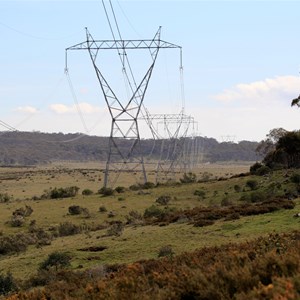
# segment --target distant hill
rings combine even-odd
[[[105,161],[107,157],[108,143],[108,137],[89,136],[78,134],[49,133],[33,132],[23,132],[16,131],[12,132],[1,132],[0,137],[0,165],[31,165],[42,164],[57,161],[71,160],[74,161]],[[254,161],[260,159],[255,151],[258,144],[257,142],[242,141],[238,143],[224,142],[220,143],[216,140],[212,138],[202,137],[196,137],[198,147],[201,151],[201,158],[205,162],[228,161]],[[145,156],[149,157],[150,153],[152,158],[159,158],[162,140],[159,141],[149,140],[142,140],[142,151]],[[129,143],[125,139],[122,143],[122,147],[129,147]]]

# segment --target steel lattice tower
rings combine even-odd
[[[141,150],[141,145],[138,119],[147,89],[157,57],[159,50],[163,48],[178,48],[181,50],[180,46],[166,42],[160,39],[161,28],[160,26],[153,39],[145,40],[125,40],[121,39],[117,40],[95,40],[86,28],[86,41],[70,47],[66,49],[66,71],[68,70],[67,65],[67,52],[70,50],[87,50],[89,54],[111,117],[111,129],[110,133],[108,155],[105,172],[104,183],[104,187],[114,186],[121,172],[130,172],[133,174],[141,173],[139,181],[147,182],[147,176],[144,163],[144,159]],[[100,55],[98,54],[103,50],[114,50],[118,52],[122,66],[122,70],[131,89],[131,96],[129,100],[119,98],[110,86],[103,73],[98,66],[97,59]],[[148,50],[151,58],[151,63],[149,67],[141,81],[137,83],[133,74],[127,54],[127,50]],[[128,141],[124,147],[124,140]]]

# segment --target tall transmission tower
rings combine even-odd
[[[104,187],[114,186],[122,171],[142,175],[137,179],[144,183],[148,181],[141,149],[141,144],[138,120],[152,72],[160,49],[165,48],[169,49],[176,48],[180,48],[180,58],[182,52],[180,46],[164,41],[160,39],[161,31],[160,26],[153,39],[139,40],[125,40],[121,39],[105,40],[95,40],[86,27],[86,41],[77,44],[66,49],[66,72],[68,72],[67,57],[68,50],[86,50],[89,54],[94,68],[106,103],[111,117],[111,127],[108,150],[108,158],[106,164],[104,183]],[[130,99],[122,99],[114,92],[99,66],[98,59],[102,50],[116,50],[122,65],[122,71],[131,93]],[[140,82],[137,82],[133,73],[127,53],[130,50],[146,50],[150,54],[151,62],[149,67]],[[124,140],[128,142],[124,147]]]

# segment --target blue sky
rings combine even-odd
[[[261,140],[273,128],[282,127],[289,130],[299,129],[300,111],[290,107],[290,101],[300,94],[300,76],[299,1],[138,1],[112,0],[123,39],[147,39],[153,37],[159,26],[163,26],[161,39],[183,46],[184,82],[186,113],[192,115],[198,123],[199,134],[221,140],[225,136],[234,136],[236,140]],[[0,60],[0,86],[1,120],[20,130],[54,132],[83,132],[95,135],[109,135],[110,118],[87,52],[83,51],[69,53],[69,72],[76,95],[76,101],[72,95],[64,71],[65,48],[86,40],[84,27],[89,29],[95,39],[112,39],[101,1],[0,1],[0,33],[1,37]],[[179,113],[182,102],[180,89],[179,54],[178,50],[162,50],[159,55],[144,103],[151,113]],[[123,78],[117,74],[120,66],[105,52],[101,68],[114,79],[112,84],[118,87]],[[146,68],[148,63],[146,58],[139,54],[131,57],[138,74]],[[75,105],[77,100],[85,122],[85,127],[81,120]]]

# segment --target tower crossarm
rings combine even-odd
[[[186,121],[190,122],[194,120],[195,119],[191,116],[183,114],[150,114],[144,117],[140,117],[140,119],[161,120],[167,120],[167,122],[176,121],[174,122],[182,121]]]
[[[107,50],[118,49],[116,50],[123,49],[129,50],[140,49],[144,49],[167,48],[177,48],[181,49],[183,47],[158,39],[152,39],[154,40],[148,39],[150,40],[99,40],[87,41],[74,45],[70,47],[66,48],[66,50],[84,50],[88,49],[95,50]]]

